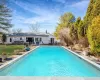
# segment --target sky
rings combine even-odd
[[[45,32],[46,30],[50,33],[53,33],[54,32],[58,22],[59,22],[59,20],[60,16],[67,12],[69,12],[73,13],[76,18],[80,16],[82,18],[83,18],[85,14],[90,0],[8,0],[8,6],[12,11],[12,19],[13,29],[22,29],[24,33],[25,32],[29,32],[30,30],[30,28],[28,28],[32,25],[30,24],[39,24],[40,33],[41,32]]]

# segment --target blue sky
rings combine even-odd
[[[79,16],[83,18],[85,14],[90,0],[8,0],[8,5],[9,7],[12,11],[12,22],[14,25],[14,27],[12,28],[16,29],[20,28],[25,32],[31,31],[30,30],[29,28],[30,24],[34,24],[38,23],[40,26],[40,32],[45,32],[46,30],[51,33],[53,33],[55,30],[55,28],[57,24],[59,21],[59,17],[66,12],[72,12],[75,16],[77,18]]]

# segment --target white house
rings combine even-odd
[[[38,44],[54,44],[55,43],[55,39],[54,36],[48,33],[15,33],[11,34],[8,34],[7,37],[6,43],[9,44],[18,43],[22,42],[23,43]]]

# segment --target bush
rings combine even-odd
[[[81,47],[87,48],[85,47],[89,47],[88,39],[86,37],[82,37],[79,41],[79,44],[83,46]]]
[[[65,28],[61,30],[60,31],[60,35],[59,33],[61,44],[67,46],[73,45],[73,42],[71,37],[70,36],[70,29],[69,28]]]
[[[95,54],[100,53],[100,16],[97,16],[97,17],[93,19],[92,23],[88,28],[88,30],[87,35],[90,46],[91,52],[93,53],[97,53]]]

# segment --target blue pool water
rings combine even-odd
[[[67,76],[84,77],[100,77],[100,71],[88,63],[81,59],[77,57],[77,56],[61,47],[53,46],[42,46],[33,51],[29,54],[22,58],[21,59],[10,66],[0,71],[0,75],[5,76]]]

